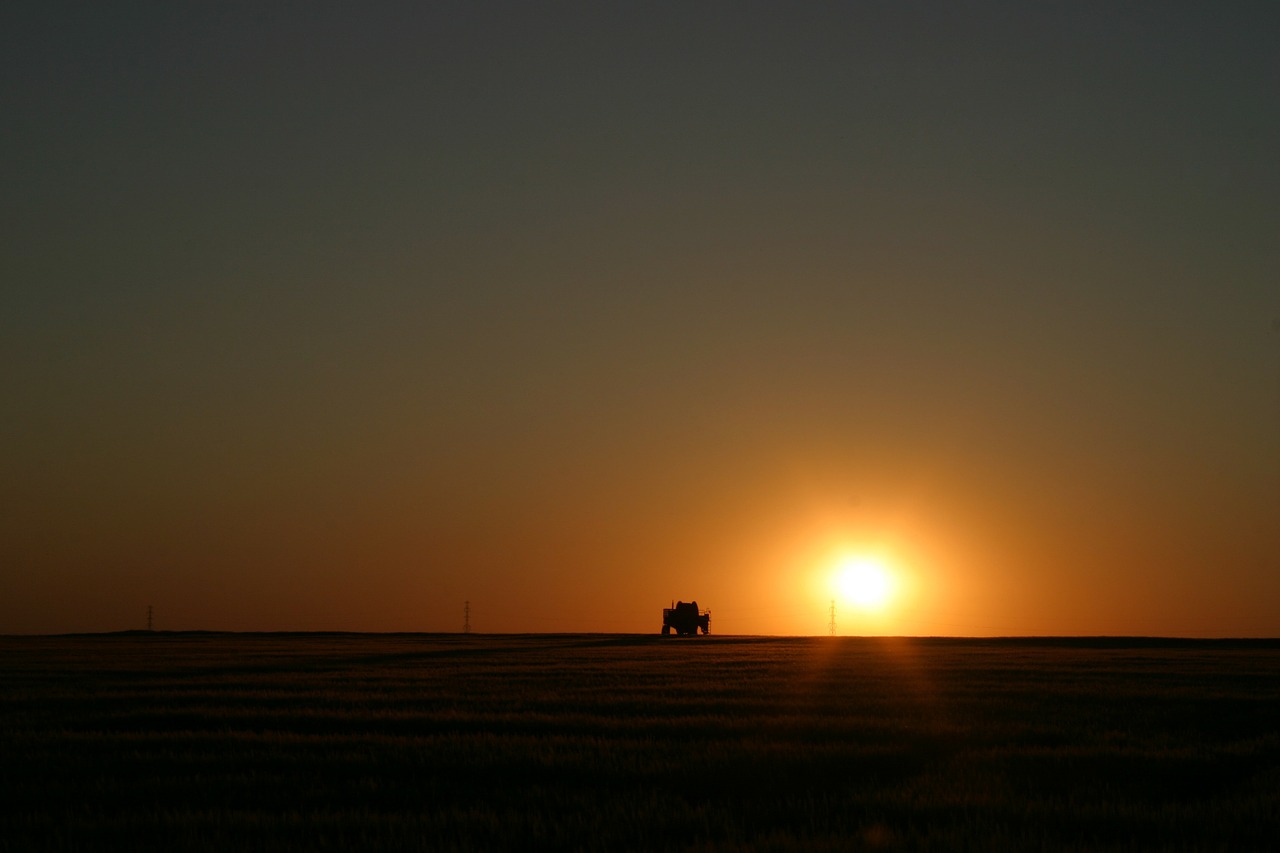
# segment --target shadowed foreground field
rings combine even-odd
[[[266,635],[162,634],[0,638],[0,848],[7,850],[627,849],[1264,850],[1280,839],[1280,642],[1132,640],[931,640],[713,637],[681,640],[634,636]]]

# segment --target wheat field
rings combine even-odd
[[[726,637],[670,638],[624,635],[433,635],[129,633],[91,636],[0,637],[0,849],[7,850],[929,850],[1265,850],[1280,836],[1280,642],[1103,639],[1004,640]]]

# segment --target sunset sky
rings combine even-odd
[[[672,598],[711,608],[713,633],[827,634],[833,597],[839,634],[1280,636],[1280,4],[1270,2],[376,3],[15,3],[0,8],[0,201],[0,634],[143,628],[154,604],[156,629],[458,631],[467,600],[476,632],[656,631]],[[859,608],[832,576],[843,557],[880,560],[894,587],[881,608]]]

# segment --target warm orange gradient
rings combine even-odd
[[[755,5],[725,15],[691,4],[601,4],[590,16],[517,4],[348,4],[283,16],[191,8],[155,17],[69,15],[28,3],[0,22],[7,66],[0,167],[9,208],[0,275],[0,633],[143,628],[149,604],[161,629],[459,631],[468,600],[473,631],[654,631],[672,598],[711,609],[713,633],[826,635],[834,598],[838,634],[1276,636],[1280,623],[1280,333],[1276,327],[1276,4],[1178,7],[982,4],[932,17],[902,4],[823,3],[793,14]],[[881,556],[892,575],[892,594],[880,608],[859,608],[831,579],[839,555]]]

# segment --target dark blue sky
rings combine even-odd
[[[652,630],[653,611],[675,595],[717,603],[727,631],[809,633],[825,630],[829,554],[866,548],[892,554],[909,595],[867,629],[906,633],[1276,634],[1280,573],[1280,227],[1279,8],[1270,3],[890,3],[798,4],[130,4],[7,3],[0,15],[0,174],[6,235],[0,257],[0,389],[6,402],[0,465],[0,632],[131,628],[148,602],[170,615],[170,627],[452,630],[467,598],[496,630]]]

